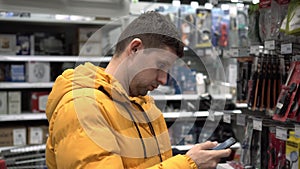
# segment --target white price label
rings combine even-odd
[[[295,136],[296,138],[300,138],[300,125],[295,125]]]
[[[274,50],[275,50],[275,41],[273,40],[271,41],[265,41],[264,46],[265,44],[265,49]]]
[[[242,114],[237,114],[237,119],[236,124],[240,126],[245,126],[246,124],[246,115]]]
[[[234,57],[238,57],[239,55],[239,49],[231,49],[231,55]]]
[[[292,43],[287,43],[289,44],[281,44],[281,54],[292,54]]]
[[[255,130],[262,131],[262,120],[260,119],[253,119],[253,129]]]
[[[287,133],[287,129],[279,127],[276,127],[276,138],[282,140],[287,140],[287,136],[288,138]]]
[[[231,122],[231,115],[229,114],[224,113],[223,118],[223,122],[230,124]]]
[[[197,51],[197,55],[200,56],[204,56],[205,54],[204,49],[198,49]]]
[[[251,46],[250,49],[250,54],[259,55],[259,46]]]

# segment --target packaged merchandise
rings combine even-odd
[[[48,135],[48,127],[46,126],[31,126],[33,127],[28,127],[28,144],[42,144],[46,143],[46,142]]]
[[[4,54],[15,55],[16,41],[16,35],[14,34],[0,34],[0,54]]]
[[[212,22],[211,17],[211,11],[207,9],[197,9],[196,12],[196,23],[197,32],[196,46],[194,47],[198,48],[209,47],[211,46],[211,26]]]
[[[26,143],[27,137],[26,133],[26,128],[22,127],[19,127],[15,126],[17,127],[13,127],[7,128],[9,127],[1,128],[0,129],[0,147],[7,146],[21,146],[26,145],[27,141]]]
[[[6,109],[8,109],[7,104],[8,106],[7,101],[7,91],[0,91],[0,114],[8,114],[8,110]]]
[[[248,12],[248,16],[249,22],[250,24],[249,25],[248,32],[248,37],[252,45],[256,44],[260,44],[262,41],[260,37],[259,26],[259,5],[257,4],[251,4],[249,7]]]
[[[287,141],[286,142],[286,164],[287,168],[292,169],[296,169],[300,168],[299,158],[300,142],[300,138],[296,138],[295,136],[295,132],[294,131],[290,131],[289,133],[289,137]]]
[[[31,38],[33,38],[33,36],[24,34],[17,34],[16,37],[16,55],[33,55],[32,51],[31,49],[33,44],[31,42]]]
[[[48,62],[39,62],[29,61],[31,62],[27,62],[26,67],[26,81],[29,82],[50,82],[50,63]]]
[[[45,112],[46,108],[47,101],[49,93],[50,92],[32,92],[31,97],[31,110],[33,113],[40,112]]]
[[[21,112],[21,92],[19,91],[9,91],[8,94],[8,114],[20,114]]]

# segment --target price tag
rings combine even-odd
[[[231,115],[229,114],[224,113],[223,118],[223,122],[230,124],[231,122]]]
[[[197,51],[197,55],[200,56],[204,56],[205,54],[204,49],[198,49]]]
[[[265,44],[265,49],[274,50],[275,50],[275,41],[273,40],[271,41],[265,41],[264,46]]]
[[[293,135],[297,138],[300,138],[300,125],[295,125],[295,135]]]
[[[253,119],[253,129],[255,130],[262,131],[262,120],[260,119]]]
[[[276,127],[276,138],[282,140],[287,140],[288,136],[287,138],[287,129],[280,127]]]
[[[292,43],[287,43],[289,44],[281,44],[281,54],[292,54]]]
[[[237,114],[237,119],[236,124],[240,126],[245,126],[246,124],[246,115],[242,114]]]
[[[255,45],[257,46],[251,46],[250,49],[250,54],[253,54],[257,56],[259,55],[259,46]]]
[[[232,57],[239,57],[239,49],[231,49],[231,53]]]

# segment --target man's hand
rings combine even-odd
[[[189,150],[186,154],[187,155],[196,163],[199,169],[215,169],[217,165],[220,160],[220,158],[228,157],[231,153],[231,151],[230,149],[218,150],[208,150],[210,149],[218,145],[216,144],[218,143],[214,142],[209,141],[199,144],[197,144]]]

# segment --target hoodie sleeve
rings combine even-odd
[[[196,169],[198,168],[195,162],[189,157],[185,155],[176,155],[166,160],[161,163],[147,169]]]

